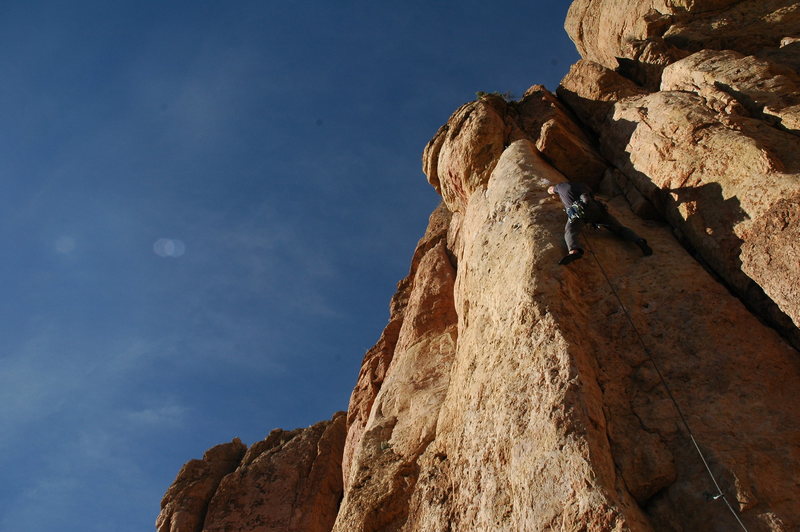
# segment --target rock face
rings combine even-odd
[[[339,513],[335,530],[350,531],[354,522],[363,522],[363,526],[372,530],[396,528],[406,521],[408,504],[418,472],[417,460],[434,438],[439,407],[447,391],[450,366],[455,352],[456,338],[456,318],[453,300],[454,268],[446,251],[446,226],[439,217],[444,213],[441,208],[433,215],[426,240],[432,244],[428,250],[416,255],[422,255],[408,287],[408,297],[403,314],[403,320],[387,374],[376,393],[368,417],[350,426],[351,434],[364,434],[356,441],[350,441],[354,448],[353,458],[345,472],[345,483],[348,488]],[[359,397],[354,394],[351,406],[358,408]]]
[[[533,85],[519,102],[507,102],[498,96],[484,96],[459,108],[426,146],[423,155],[423,168],[430,182],[441,195],[446,206],[452,212],[462,212],[470,196],[477,190],[484,189],[494,167],[503,151],[515,140],[527,139],[535,143],[542,155],[556,168],[571,179],[597,185],[607,165],[579,125],[572,120],[571,114],[555,96],[540,85]]]
[[[341,458],[345,439],[345,413],[339,412],[329,421],[321,422],[308,428],[291,431],[273,430],[265,440],[253,444],[249,449],[237,439],[231,443],[214,447],[206,453],[202,460],[193,460],[186,464],[162,501],[162,509],[156,524],[158,532],[284,531],[309,532],[329,531],[334,521],[342,494]]]
[[[794,406],[800,389],[800,69],[800,6],[794,1],[672,0],[574,0],[565,25],[582,55],[554,94],[536,84],[516,103],[491,94],[460,107],[424,148],[423,169],[442,200],[413,256],[410,272],[391,301],[389,323],[375,346],[365,355],[346,417],[298,432],[276,432],[247,451],[235,440],[186,465],[165,497],[158,530],[267,530],[414,531],[477,530],[789,531],[800,529],[800,411]],[[583,230],[584,258],[565,267],[557,264],[564,250],[562,206],[545,192],[549,185],[567,180],[587,182],[603,194],[613,215],[648,241],[656,253],[649,257],[605,231]]]
[[[590,235],[591,256],[566,269],[555,264],[562,252],[563,211],[544,192],[548,184],[565,179],[538,152],[532,142],[521,138],[503,151],[484,189],[473,192],[462,215],[452,217],[448,245],[458,265],[453,291],[457,319],[455,352],[429,349],[426,356],[441,361],[433,372],[429,361],[415,371],[427,371],[427,379],[392,364],[377,396],[407,395],[409,378],[426,384],[419,397],[437,417],[433,438],[418,455],[396,452],[391,441],[404,441],[416,431],[400,425],[404,411],[393,410],[389,427],[375,423],[387,445],[362,442],[361,474],[346,493],[335,530],[541,530],[558,527],[567,530],[733,530],[739,524],[721,503],[709,504],[704,494],[717,495],[681,419],[685,418],[724,491],[751,530],[789,530],[800,522],[797,504],[781,495],[797,489],[792,470],[800,465],[800,420],[790,399],[800,385],[800,358],[775,331],[764,326],[685,251],[664,224],[637,221],[621,195],[609,202],[614,215],[650,240],[658,255],[642,259],[635,248],[601,234]],[[425,401],[426,392],[438,384],[448,389],[441,402]],[[386,412],[375,406],[375,421]]]
[[[636,81],[657,90],[660,74],[664,67],[685,56],[704,49],[721,50],[737,50],[748,55],[758,55],[797,67],[797,49],[784,38],[800,36],[800,7],[792,0],[574,0],[570,7],[565,24],[565,28],[577,47],[582,57],[612,69],[619,68]]]
[[[246,446],[238,439],[234,439],[231,443],[218,445],[208,450],[201,460],[192,460],[184,465],[173,484],[162,499],[161,510],[156,523],[157,532],[182,531],[202,531],[204,518],[209,503],[223,477],[235,470],[246,450]]]
[[[574,65],[557,93],[597,133],[602,152],[680,233],[682,238],[748,303],[799,346],[800,300],[793,296],[797,285],[784,276],[779,282],[773,272],[782,268],[798,269],[796,251],[775,259],[775,245],[782,248],[796,229],[792,225],[772,223],[772,219],[800,197],[800,166],[797,124],[800,78],[790,65],[730,50],[704,49],[666,66],[660,74],[658,91],[644,93],[619,73],[585,60]],[[793,30],[800,6],[795,3],[766,2],[757,4],[771,13],[776,33],[758,35],[758,46],[784,42],[781,32]],[[750,39],[724,41],[746,52],[757,47]],[[755,4],[743,2],[734,8],[741,11],[746,4],[755,9]]]

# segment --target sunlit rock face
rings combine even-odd
[[[790,530],[800,526],[800,509],[784,494],[796,491],[795,469],[800,465],[800,416],[791,405],[800,388],[800,356],[787,340],[796,341],[798,250],[797,77],[790,60],[777,62],[788,42],[780,33],[794,26],[794,5],[768,3],[732,6],[730,2],[671,4],[659,13],[644,2],[616,3],[618,12],[609,14],[601,2],[576,2],[570,14],[591,8],[616,24],[597,24],[582,59],[567,75],[556,96],[535,86],[518,102],[480,99],[457,110],[426,147],[422,166],[453,214],[447,230],[447,255],[454,266],[455,346],[427,351],[424,364],[391,364],[375,396],[395,397],[410,393],[409,382],[424,382],[417,397],[428,411],[415,414],[425,421],[425,444],[412,451],[390,444],[416,435],[402,418],[410,413],[375,402],[362,431],[381,428],[381,439],[356,444],[350,479],[335,530],[736,530],[739,517],[749,530]],[[549,184],[568,179],[588,182],[605,192],[613,215],[647,239],[656,251],[650,258],[606,233],[587,233],[587,257],[565,268],[556,264],[563,252],[563,210],[544,192]],[[745,25],[763,32],[734,52],[715,45],[735,40]],[[636,30],[644,42],[636,53],[619,53]],[[708,26],[720,33],[707,50],[701,35]],[[553,129],[567,132],[551,144],[541,140]],[[736,515],[717,496],[716,480]],[[559,151],[584,164],[579,172]],[[440,390],[436,402],[425,399],[433,389]],[[725,15],[740,26],[725,25]]]
[[[797,472],[800,468],[800,352],[800,157],[797,43],[799,6],[795,2],[707,0],[575,0],[565,26],[584,57],[568,72],[555,94],[536,84],[516,103],[488,94],[457,109],[424,148],[423,169],[442,199],[413,255],[409,273],[390,302],[390,321],[377,343],[365,356],[346,417],[337,417],[323,433],[336,430],[344,442],[329,446],[314,485],[334,486],[321,476],[337,471],[341,496],[332,487],[309,492],[291,465],[321,454],[293,442],[255,444],[235,466],[198,463],[200,473],[183,472],[167,494],[159,526],[180,521],[182,508],[208,507],[207,518],[164,530],[258,530],[273,517],[289,528],[290,516],[309,515],[287,503],[331,509],[308,530],[364,531],[535,530],[732,531],[781,531],[800,530]],[[568,180],[586,182],[597,189],[615,217],[649,241],[652,256],[602,230],[584,230],[585,257],[565,267],[557,264],[565,252],[563,206],[545,193],[549,185]],[[280,486],[281,496],[262,496],[264,486]]]
[[[360,411],[367,398],[372,404],[367,418],[352,418],[347,447],[353,451],[344,472],[347,491],[341,506],[335,530],[350,531],[356,525],[369,530],[392,529],[405,522],[408,503],[419,469],[417,462],[435,436],[439,409],[448,388],[448,378],[457,340],[457,320],[453,299],[455,271],[446,247],[446,233],[451,216],[441,207],[432,216],[427,234],[418,248],[412,274],[403,287],[406,297],[398,335],[385,376],[380,383],[370,380],[374,395],[368,398],[360,393],[372,375],[363,371],[351,401],[351,410]],[[372,365],[368,356],[367,367]]]
[[[710,504],[705,496],[715,490],[681,420],[682,415],[725,491],[751,530],[789,530],[800,521],[797,506],[782,494],[795,488],[794,469],[800,466],[800,419],[791,399],[800,386],[800,358],[777,333],[760,322],[682,247],[667,224],[638,220],[622,195],[610,199],[609,207],[620,220],[647,238],[657,253],[644,259],[636,248],[602,233],[589,233],[590,255],[566,268],[556,264],[562,253],[563,211],[544,191],[549,184],[565,179],[538,152],[532,142],[523,139],[510,144],[498,160],[485,189],[473,192],[462,214],[450,220],[448,247],[457,267],[453,290],[457,323],[455,351],[426,348],[425,364],[391,365],[378,396],[404,396],[407,404],[419,399],[417,419],[437,418],[433,430],[427,421],[425,444],[410,452],[405,443],[421,429],[411,430],[402,410],[374,407],[374,420],[390,418],[391,423],[375,424],[377,437],[360,443],[363,462],[356,462],[335,530],[629,530],[732,530],[739,526],[721,502]],[[425,384],[409,397],[410,381]],[[447,390],[431,402],[430,390]],[[662,373],[673,398],[658,375]]]
[[[556,97],[541,85],[533,85],[519,102],[508,102],[496,95],[487,95],[458,109],[438,131],[425,148],[423,155],[423,169],[429,181],[441,195],[447,208],[452,212],[462,212],[474,191],[484,189],[499,157],[512,142],[523,139],[532,141],[546,160],[571,179],[598,184],[607,165],[595,149],[581,126],[572,119],[572,115]]]
[[[570,7],[565,24],[565,28],[582,57],[612,69],[618,68],[639,83],[652,89],[657,89],[663,68],[681,58],[703,49],[720,50],[735,50],[747,55],[755,55],[799,67],[797,42],[784,40],[800,36],[800,8],[794,0],[575,0]]]
[[[240,440],[234,439],[231,443],[217,445],[206,452],[201,460],[192,460],[185,464],[178,474],[175,481],[164,496],[161,503],[161,511],[157,519],[156,526],[158,532],[185,531],[196,531],[202,529],[206,511],[209,503],[223,477],[237,468],[247,448]]]
[[[452,300],[453,267],[446,253],[445,242],[452,215],[444,206],[440,206],[432,214],[425,234],[418,244],[413,256],[409,275],[398,284],[398,289],[390,303],[390,320],[376,345],[365,355],[356,385],[351,395],[347,419],[348,431],[342,466],[345,485],[351,485],[351,468],[356,450],[362,448],[361,442],[369,422],[374,432],[376,424],[384,423],[382,418],[376,422],[374,415],[370,420],[375,401],[391,367],[414,362],[415,353],[421,351],[418,345],[432,345],[431,341],[441,341],[438,345],[442,350],[452,350],[455,340],[455,318]],[[388,438],[375,443],[385,451],[390,444]],[[410,352],[405,358],[398,356],[398,362],[393,362],[396,353],[403,353]],[[384,404],[388,399],[382,398]]]
[[[157,523],[157,532],[190,532],[199,531],[216,532],[240,530],[315,532],[329,531],[334,521],[342,494],[341,459],[345,435],[345,413],[339,412],[330,421],[320,422],[308,428],[289,431],[276,429],[264,440],[247,447],[238,440],[212,448],[201,460],[193,460],[186,464],[165,496]]]

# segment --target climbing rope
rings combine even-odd
[[[645,343],[640,333],[622,300],[593,249],[592,248],[588,236],[584,234],[588,249],[591,253],[598,265],[602,274],[620,305],[625,315],[649,360],[656,372],[661,382],[676,410],[683,425],[686,430],[693,445],[717,491],[717,495],[711,496],[712,500],[722,499],[736,520],[744,531],[748,531],[738,514],[728,500],[712,472],[706,459],[695,439],[690,427],[679,405],[671,391],[663,375],[650,350]]]

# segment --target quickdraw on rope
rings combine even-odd
[[[584,235],[587,244],[587,248],[591,253],[598,265],[602,274],[620,305],[638,340],[655,370],[662,384],[675,408],[682,423],[693,445],[703,464],[717,491],[717,494],[710,497],[713,500],[722,499],[738,523],[745,532],[749,532],[748,531],[738,514],[728,500],[712,472],[706,459],[697,443],[686,419],[681,409],[671,391],[659,367],[633,321],[620,296],[617,292],[596,254],[591,247],[588,236]]]

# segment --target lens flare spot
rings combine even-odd
[[[76,247],[76,240],[72,237],[66,236],[62,236],[56,240],[55,245],[55,250],[59,253],[64,254],[68,254],[74,251]]]
[[[160,238],[153,245],[153,249],[156,255],[166,258],[178,258],[185,254],[186,247],[183,241],[176,239]]]

